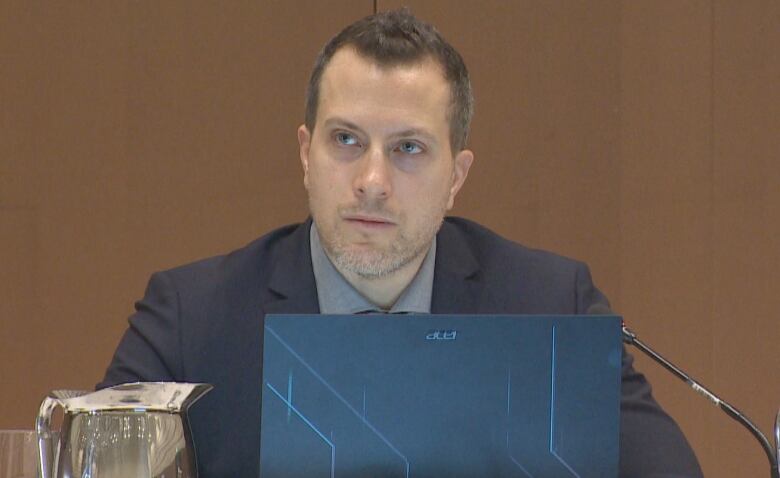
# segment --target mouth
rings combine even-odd
[[[383,229],[391,227],[395,225],[394,222],[386,218],[378,216],[366,215],[356,214],[358,215],[349,215],[344,217],[344,220],[348,223],[362,228],[373,229]]]

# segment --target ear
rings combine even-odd
[[[305,124],[303,124],[298,127],[297,133],[299,145],[299,153],[304,175],[304,185],[308,190],[309,183],[308,176],[309,154],[311,142],[311,134]]]
[[[454,205],[454,201],[457,194],[465,182],[467,176],[474,159],[474,154],[471,150],[463,149],[454,157],[454,167],[452,177],[452,183],[447,205],[447,210],[450,210]]]

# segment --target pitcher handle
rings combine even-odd
[[[52,414],[56,407],[61,406],[62,402],[58,399],[50,396],[46,396],[41,404],[36,422],[36,429],[38,441],[38,470],[40,478],[54,478],[54,464],[57,457],[53,449],[53,443],[51,427],[51,422]]]

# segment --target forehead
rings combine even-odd
[[[448,120],[451,101],[450,88],[439,64],[429,57],[412,63],[388,66],[380,64],[357,53],[354,49],[347,47],[338,51],[326,67],[321,80],[317,124],[333,116],[344,117],[359,124],[360,120],[369,120],[425,123],[428,128],[435,126],[448,128]]]

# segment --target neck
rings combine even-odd
[[[380,308],[384,310],[390,310],[405,289],[411,282],[420,269],[422,263],[426,256],[427,251],[420,254],[406,265],[394,272],[386,276],[375,278],[369,278],[363,277],[351,271],[345,270],[337,265],[336,268],[345,278],[358,292]]]

